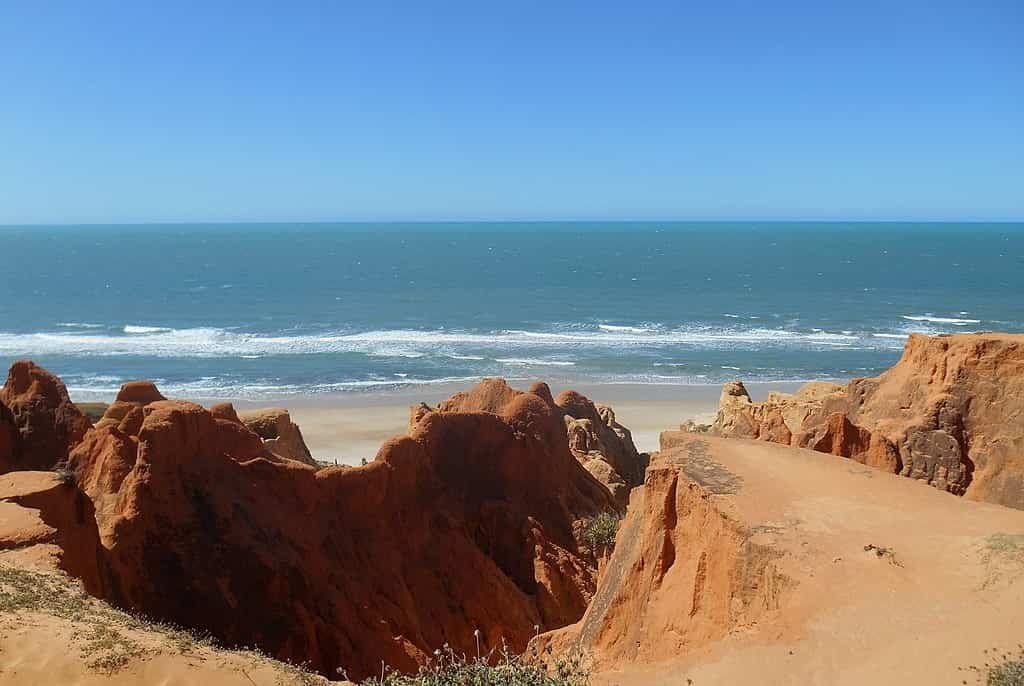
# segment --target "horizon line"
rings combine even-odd
[[[291,224],[298,225],[357,225],[361,224],[392,225],[486,224],[518,224],[527,225],[550,224],[626,224],[649,223],[686,224],[733,224],[744,223],[777,224],[985,224],[1024,224],[1024,219],[782,219],[764,219],[752,218],[730,219],[658,219],[415,219],[407,220],[395,219],[333,220],[327,219],[305,220],[196,220],[178,221],[158,220],[154,221],[68,222],[0,222],[0,229],[15,228],[134,226],[154,226],[210,225],[217,226],[256,225],[266,226]]]

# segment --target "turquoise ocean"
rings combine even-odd
[[[874,375],[896,361],[910,332],[1024,331],[1024,224],[565,222],[561,223],[263,224],[0,227],[0,364],[29,357],[62,375],[76,399],[109,398],[124,379],[153,378],[171,395],[200,398],[259,398],[397,389],[493,376],[566,382],[652,384],[717,384],[729,379],[789,381]]]

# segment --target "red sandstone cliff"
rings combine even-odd
[[[313,469],[290,460],[275,460],[258,436],[232,418],[218,418],[196,404],[159,400],[129,409],[116,426],[112,421],[94,430],[73,450],[70,465],[83,489],[96,504],[96,518],[113,581],[107,597],[116,604],[211,633],[229,644],[257,645],[277,657],[306,662],[328,675],[343,666],[355,678],[378,672],[382,661],[409,670],[445,641],[458,651],[475,651],[474,628],[487,649],[506,642],[521,650],[539,626],[548,630],[580,618],[594,588],[594,570],[573,536],[580,519],[614,507],[610,494],[569,454],[562,414],[543,384],[522,394],[493,379],[418,418],[409,435],[386,442],[373,462],[361,468]]]
[[[780,394],[764,403],[751,403],[741,383],[726,385],[714,429],[722,435],[764,439],[839,455],[927,483],[941,490],[1024,509],[1024,335],[986,333],[936,336],[910,335],[900,361],[878,377],[857,379],[831,393],[802,392],[790,397]],[[785,412],[804,414],[798,426],[786,421]]]
[[[581,649],[601,668],[671,659],[722,638],[742,626],[750,626],[779,609],[781,597],[791,581],[774,564],[781,553],[756,542],[757,528],[742,519],[730,501],[740,490],[740,480],[709,458],[706,440],[689,434],[680,436],[678,447],[655,454],[642,488],[632,493],[629,510],[619,529],[613,554],[604,569],[595,596],[580,622],[540,637],[530,649],[559,656]]]
[[[16,470],[29,470],[50,469],[66,460],[69,450],[81,440],[92,424],[71,402],[63,381],[30,361],[18,361],[11,366],[6,382],[0,390],[0,473]]]
[[[581,394],[571,390],[560,393],[555,402],[564,412],[570,450],[586,469],[607,487],[622,510],[626,509],[631,489],[642,484],[648,460],[647,455],[638,453],[628,429],[617,422],[611,407],[594,403]]]

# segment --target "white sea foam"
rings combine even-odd
[[[480,379],[476,376],[443,377],[431,379],[413,378],[397,376],[386,379],[359,380],[314,384],[285,384],[255,381],[250,383],[241,383],[227,379],[208,377],[188,382],[170,382],[160,379],[153,380],[167,397],[194,399],[265,399],[276,396],[314,395],[405,387],[474,383]],[[67,385],[68,391],[76,400],[107,399],[115,395],[120,390],[120,383],[111,383],[98,377],[75,380],[69,377]],[[508,377],[508,381],[521,380],[516,377]]]
[[[906,320],[913,321],[949,324],[956,326],[965,326],[971,324],[977,324],[982,321],[978,319],[972,319],[934,316],[930,314],[924,315],[903,315],[902,318]]]
[[[104,328],[103,324],[73,322],[72,322],[62,322],[55,325],[64,328],[70,328],[93,329]]]
[[[526,358],[496,358],[496,361],[508,365],[535,366],[575,366],[575,362],[567,361]]]
[[[641,334],[650,332],[653,330],[645,328],[630,326],[611,325],[607,324],[599,324],[598,328],[604,331],[611,332],[621,332]]]
[[[80,331],[22,334],[0,332],[0,355],[11,356],[67,355],[72,356],[197,357],[201,358],[342,353],[408,357],[446,355],[455,359],[485,359],[487,354],[496,356],[506,351],[549,349],[556,350],[575,349],[631,350],[636,348],[683,347],[703,349],[731,349],[852,347],[877,348],[891,345],[877,336],[764,328],[691,326],[674,329],[658,329],[644,332],[567,329],[551,331],[504,330],[484,333],[463,331],[398,329],[356,332],[338,332],[300,335],[267,335],[208,327],[177,329],[128,325],[123,328],[126,334]],[[520,359],[535,355],[508,355]]]
[[[163,327],[132,325],[127,325],[122,328],[125,334],[148,334],[174,332],[174,329]]]

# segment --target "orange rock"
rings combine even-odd
[[[648,459],[637,451],[628,429],[617,422],[612,407],[596,404],[578,392],[569,390],[561,393],[554,401],[565,413],[571,449],[578,459],[586,463],[593,458],[601,459],[610,465],[618,477],[630,488],[642,484]]]
[[[1024,334],[981,333],[933,336],[910,335],[900,361],[878,377],[854,379],[843,389],[824,383],[808,384],[795,394],[771,394],[765,403],[752,403],[741,382],[726,384],[713,430],[720,435],[771,440],[842,456],[927,483],[943,491],[1024,509],[1024,345]],[[790,432],[788,440],[778,414]]]
[[[268,408],[244,412],[240,415],[234,414],[234,419],[240,422],[263,439],[265,447],[279,457],[298,461],[311,466],[319,468],[305,443],[298,425],[292,422],[289,412],[282,408]],[[226,408],[218,406],[223,414],[227,414]],[[235,412],[231,407],[231,413]]]
[[[19,566],[35,566],[59,568],[80,579],[86,592],[96,596],[103,596],[108,592],[109,572],[105,564],[91,501],[72,482],[62,479],[53,472],[18,471],[0,476],[0,551],[13,551]],[[15,560],[5,559],[4,563],[11,564]]]
[[[6,461],[0,448],[0,472],[19,470],[47,470],[66,461],[70,449],[80,442],[92,424],[71,402],[63,382],[53,374],[29,361],[18,361],[11,366],[6,382],[0,390],[0,405],[6,406],[5,419],[0,418],[0,424],[7,424],[7,429],[0,428],[0,433],[9,434],[12,421],[19,435],[14,440],[6,439],[17,447],[14,451],[8,448]]]
[[[20,437],[14,417],[10,410],[0,401],[0,471],[8,471],[18,463],[20,455]]]
[[[550,645],[552,655],[563,655],[573,649],[583,649],[597,666],[606,667],[669,659],[722,638],[738,627],[749,624],[779,607],[780,597],[789,582],[772,561],[780,555],[767,547],[752,542],[753,531],[713,496],[713,491],[688,478],[679,464],[674,464],[669,452],[648,468],[644,488],[634,491],[627,514],[620,527],[614,550],[603,572],[593,600],[579,623],[538,637],[529,652],[544,655]],[[687,445],[699,440],[686,433],[680,439]]]
[[[159,391],[154,383],[148,380],[130,381],[122,385],[115,399],[116,402],[127,402],[145,405],[154,402],[166,399]]]
[[[555,629],[580,618],[594,589],[594,564],[575,539],[580,520],[615,507],[608,492],[570,455],[561,411],[542,387],[526,394],[490,380],[422,415],[407,435],[384,443],[375,460],[366,466],[313,469],[288,459],[275,461],[259,437],[218,410],[219,417],[191,402],[161,401],[145,404],[143,422],[133,434],[111,425],[95,430],[73,453],[71,464],[82,487],[96,503],[96,520],[113,580],[105,597],[119,605],[167,621],[207,631],[229,645],[255,645],[277,657],[304,663],[332,676],[340,666],[357,679],[379,672],[381,662],[409,671],[447,641],[456,651],[475,654],[477,629],[484,651],[507,644],[519,651],[535,633],[534,625]]]

